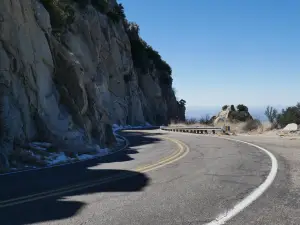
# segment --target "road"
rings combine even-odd
[[[221,215],[226,215],[237,203],[242,201],[251,193],[259,188],[266,180],[272,168],[270,157],[262,151],[246,144],[204,135],[183,134],[153,130],[149,131],[132,131],[123,133],[131,143],[130,148],[114,155],[81,163],[43,170],[0,176],[0,225],[40,224],[83,224],[87,225],[114,224],[207,224]],[[300,224],[300,157],[298,153],[300,146],[300,141],[258,137],[233,137],[253,143],[265,148],[274,154],[277,160],[279,168],[274,181],[269,188],[250,205],[226,223],[234,225],[249,224],[266,225]]]

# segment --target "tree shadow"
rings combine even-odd
[[[130,155],[139,153],[137,147],[142,145],[154,143],[161,140],[157,138],[154,138],[155,134],[148,134],[141,132],[136,132],[136,136],[130,135],[128,137],[126,132],[121,133],[128,138],[131,144],[127,149],[105,157],[59,167],[55,167],[48,169],[39,170],[0,176],[0,224],[7,225],[18,225],[29,224],[47,221],[65,219],[75,215],[87,204],[80,201],[75,201],[67,199],[68,197],[81,195],[96,194],[112,192],[137,192],[141,191],[150,183],[150,178],[143,173],[126,170],[114,169],[90,169],[88,168],[105,163],[129,161],[134,159]],[[95,185],[78,190],[73,190],[73,188],[68,188],[69,192],[57,194],[45,198],[14,205],[5,206],[4,201],[31,195],[47,191],[55,190],[69,186],[79,185],[83,183],[92,183]],[[103,179],[107,179],[111,177],[121,177],[123,179],[112,180],[103,184]],[[25,198],[25,200],[33,197]]]
[[[133,130],[129,131],[122,131],[118,133],[120,134],[129,140],[130,144],[130,148],[137,147],[143,145],[151,144],[156,143],[161,141],[161,139],[153,137],[156,136],[162,136],[166,134],[164,133],[157,132],[155,133],[146,133],[141,130]]]
[[[0,208],[0,224],[7,225],[16,225],[31,224],[45,221],[65,219],[75,215],[87,204],[82,201],[67,200],[67,197],[92,194],[98,193],[98,194],[106,192],[135,192],[142,191],[145,186],[149,183],[149,178],[144,174],[136,172],[123,170],[106,170],[90,171],[87,173],[94,173],[94,176],[101,177],[105,174],[105,177],[109,177],[119,173],[127,177],[124,179],[101,184],[80,190],[76,190],[65,194],[59,194],[56,196],[20,204],[3,208]]]

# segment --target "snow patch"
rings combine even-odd
[[[110,149],[107,148],[101,149],[99,145],[97,145],[97,149],[95,154],[82,154],[78,155],[76,154],[74,158],[73,158],[66,156],[64,152],[58,153],[53,153],[50,157],[49,156],[47,161],[48,165],[52,165],[60,163],[70,162],[76,160],[82,160],[82,161],[95,158],[106,155],[110,153]]]
[[[153,127],[150,123],[146,122],[145,125],[135,126],[127,125],[123,125],[113,124],[112,126],[113,132],[115,132],[122,129],[138,129],[149,128]]]
[[[31,148],[35,150],[43,151],[47,151],[47,148],[43,147],[30,143],[29,146]]]
[[[111,150],[107,148],[102,148],[98,145],[95,146],[96,150],[94,153],[88,154],[76,154],[72,157],[67,156],[64,152],[50,152],[46,151],[53,145],[51,143],[43,142],[30,142],[29,145],[30,150],[28,149],[29,150],[24,149],[25,152],[29,155],[33,156],[38,160],[44,160],[45,163],[49,166],[71,162],[78,161],[82,161],[91,159],[107,155],[111,152]],[[119,147],[123,146],[126,141],[120,135],[116,134],[116,131],[124,129],[138,129],[149,128],[154,127],[149,123],[145,123],[145,125],[141,126],[121,125],[113,124],[112,126],[113,132],[116,138],[117,142],[117,146]],[[30,165],[24,165],[25,168],[37,168],[37,167]],[[42,151],[47,152],[47,156],[41,152],[33,152],[34,150],[38,150]],[[11,168],[12,171],[19,170],[16,168]]]
[[[66,156],[65,153],[61,152],[62,153],[54,154],[50,157],[51,158],[47,160],[49,165],[52,165],[60,163],[67,162],[72,160],[71,158]]]
[[[83,155],[79,155],[78,158],[78,159],[82,160],[86,160],[94,158],[94,156],[86,154],[81,154]]]

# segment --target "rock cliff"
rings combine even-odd
[[[184,120],[185,108],[183,103],[177,101],[172,87],[171,69],[167,63],[161,59],[160,55],[141,39],[138,26],[127,21],[124,14],[123,7],[114,0],[13,0],[0,0],[0,7],[0,146],[0,165],[7,165],[9,156],[15,147],[23,144],[31,140],[39,140],[51,142],[73,151],[80,151],[89,145],[96,144],[103,146],[108,146],[114,143],[115,139],[110,126],[115,123],[122,125],[126,124],[139,125],[147,123],[156,124],[168,123],[172,119]]]

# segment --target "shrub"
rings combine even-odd
[[[84,0],[72,0],[78,3],[79,8],[83,9],[88,5],[88,1]]]
[[[119,23],[120,21],[125,19],[125,17],[124,8],[122,4],[119,4],[115,6],[112,10],[107,13],[107,16],[115,23]]]
[[[272,127],[275,127],[277,123],[278,113],[278,111],[274,108],[270,106],[268,106],[265,111],[265,115],[270,123],[271,123]]]
[[[171,86],[173,81],[173,78],[167,75],[161,75],[160,78],[160,84],[167,85]]]
[[[166,61],[162,60],[162,59],[159,53],[155,50],[149,45],[147,45],[146,48],[147,57],[151,60],[152,60],[155,65],[156,69],[166,72],[170,75],[172,74],[172,70],[171,68]]]
[[[204,116],[206,117],[201,117],[199,121],[200,124],[210,125],[212,122],[212,121],[209,116],[209,115]]]
[[[268,106],[265,112],[265,114],[272,126],[272,128],[284,127],[290,123],[293,123],[300,124],[300,103],[297,103],[296,106],[292,106],[285,108],[287,109],[282,109],[281,113],[280,113],[274,108],[270,106]]]
[[[234,106],[235,105],[231,105],[231,111],[236,111],[236,110]]]
[[[222,107],[222,110],[226,110],[228,107],[229,106],[225,105]]]
[[[118,23],[120,21],[120,17],[114,12],[113,11],[109,11],[107,14],[107,15],[114,23]]]
[[[245,124],[242,129],[245,131],[250,131],[257,130],[257,129],[262,127],[262,124],[260,120],[256,119],[254,120],[248,120]]]
[[[186,119],[185,123],[188,125],[196,124],[197,123],[197,119],[195,118],[188,118],[190,119]]]
[[[106,13],[108,9],[108,0],[91,0],[91,3],[95,9],[102,13]]]
[[[126,18],[125,11],[124,13],[124,8],[122,4],[119,4],[114,7],[114,12],[119,15],[120,18],[125,20]]]
[[[285,127],[287,124],[292,123],[300,124],[300,105],[299,102],[296,106],[288,107],[287,108],[282,110],[282,112],[277,115],[277,122],[280,126],[281,127]]]
[[[154,65],[156,69],[167,73],[170,77],[172,73],[172,70],[170,66],[166,61],[161,58],[160,54],[149,45],[141,38],[139,36],[139,31],[140,31],[139,27],[136,23],[130,22],[128,22],[125,18],[124,21],[124,26],[130,40],[131,46],[131,52],[133,60],[134,66],[142,70],[142,72],[147,72],[147,70],[152,69],[152,65]],[[167,83],[171,83],[171,78],[167,78]],[[163,78],[163,82],[161,83],[165,83],[166,80]]]
[[[131,46],[131,50],[133,62],[135,67],[144,70],[141,72],[146,72],[145,69],[149,67],[149,62],[146,54],[145,53],[145,44],[143,41],[139,40],[130,40]]]
[[[179,104],[180,105],[184,107],[185,107],[186,101],[182,99],[178,102]]]
[[[238,104],[240,105],[237,105],[237,110],[241,112],[241,111],[248,112],[248,107],[242,104]]]
[[[74,11],[70,4],[57,0],[41,0],[41,2],[45,8],[48,12],[50,16],[51,25],[55,33],[59,31],[65,26],[72,23],[74,20]]]

